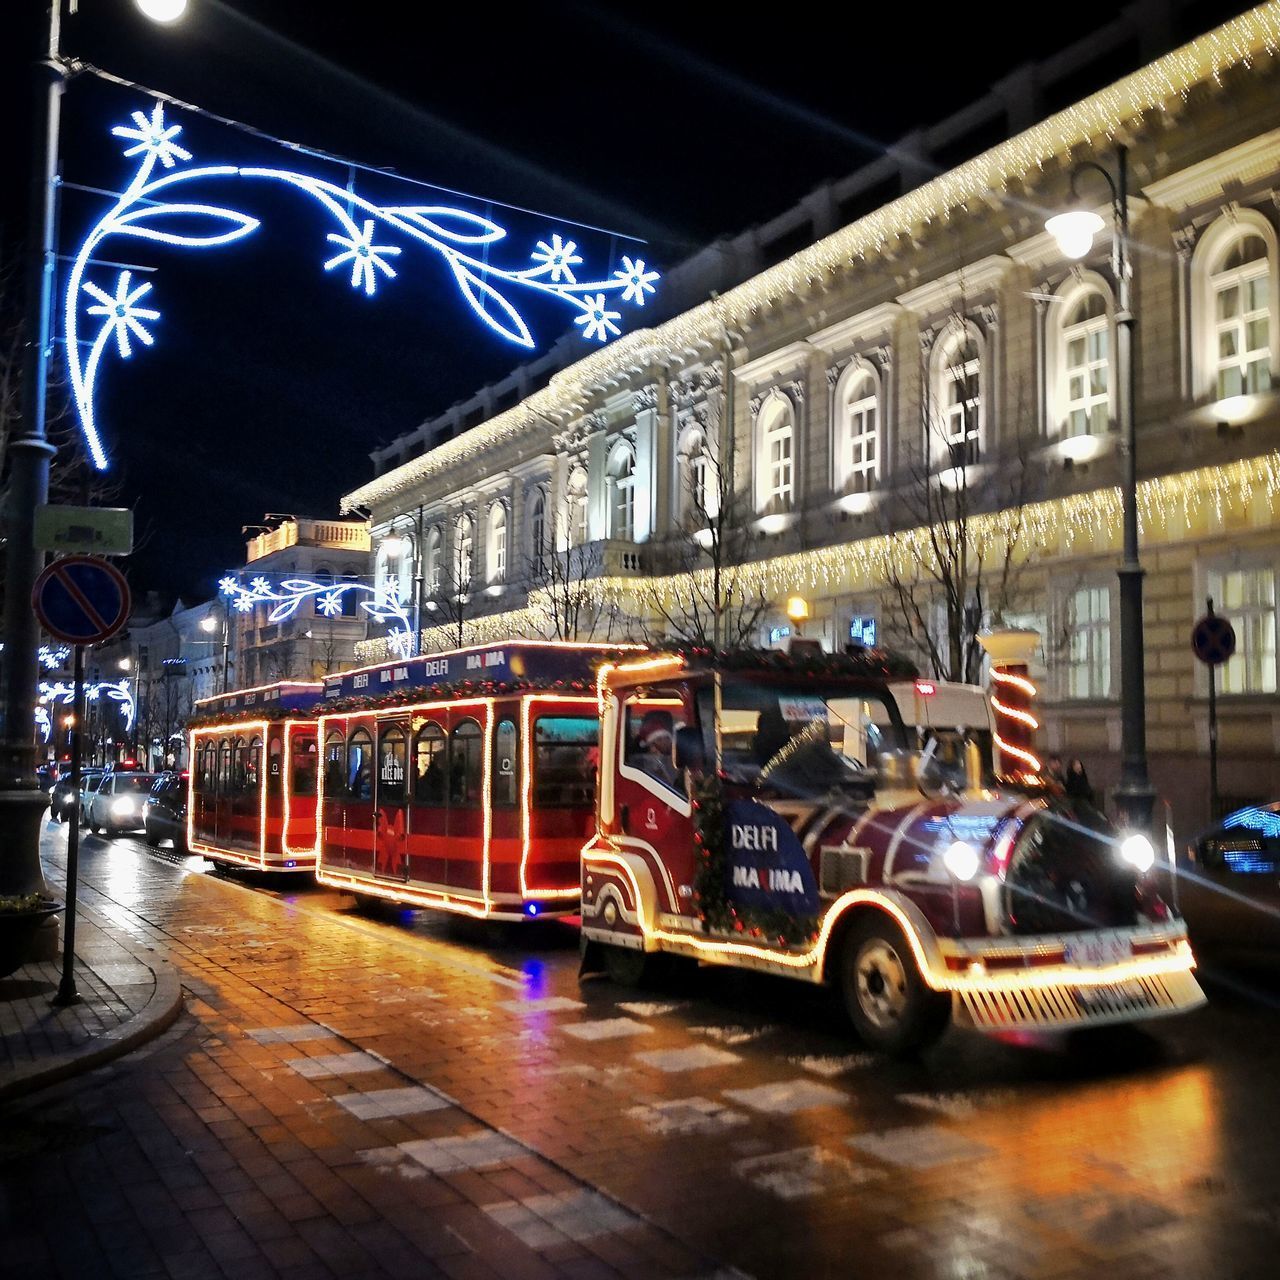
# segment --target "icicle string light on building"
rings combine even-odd
[[[204,192],[230,179],[260,180],[292,187],[318,203],[338,225],[316,248],[325,251],[323,270],[349,275],[349,286],[367,296],[397,279],[405,250],[417,244],[444,262],[459,293],[474,315],[498,336],[527,349],[535,345],[531,330],[509,295],[532,294],[566,305],[585,339],[603,343],[620,332],[621,311],[609,308],[611,298],[642,308],[660,276],[640,257],[626,257],[610,274],[579,280],[574,270],[584,262],[576,243],[554,232],[536,244],[528,264],[503,264],[490,256],[509,231],[490,218],[455,207],[380,205],[338,184],[307,174],[271,167],[214,165],[183,168],[193,155],[175,142],[182,126],[166,124],[163,104],[157,102],[149,115],[133,112],[133,126],[116,126],[114,135],[134,144],[123,153],[138,160],[138,168],[123,193],[89,232],[72,261],[65,294],[66,346],[74,404],[94,467],[105,470],[108,461],[97,419],[96,393],[102,357],[113,339],[120,359],[132,358],[135,341],[149,348],[155,341],[152,326],[162,318],[151,283],[134,284],[129,269],[104,282],[88,278],[100,245],[115,235],[181,248],[225,247],[256,231],[259,219],[203,197]],[[201,191],[202,198],[191,202],[172,198],[176,189]],[[83,321],[92,336],[80,336]]]

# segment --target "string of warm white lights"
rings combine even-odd
[[[899,238],[940,220],[967,201],[1001,191],[1077,148],[1108,141],[1186,98],[1197,85],[1217,83],[1230,68],[1248,67],[1280,50],[1280,0],[1271,0],[1158,59],[1112,85],[879,208],[710,302],[704,303],[651,330],[637,330],[558,373],[548,387],[532,394],[519,404],[346,495],[342,510],[385,503],[469,457],[545,428],[546,422],[572,415],[604,386],[639,369],[669,360],[672,352],[719,340],[726,327],[738,327],[772,302],[800,295],[845,270],[849,264],[879,254]]]
[[[1261,497],[1274,517],[1280,492],[1280,450],[1253,458],[1145,480],[1138,485],[1139,522],[1143,538],[1158,535],[1173,543],[1202,523],[1209,512],[1220,529],[1230,511],[1244,517]],[[989,554],[998,558],[1008,538],[1017,533],[1016,558],[1021,562],[1043,557],[1099,554],[1116,549],[1122,521],[1121,492],[1117,486],[1051,499],[1013,510],[970,516],[966,532],[974,545],[986,542]],[[835,592],[882,588],[890,568],[909,575],[912,564],[929,554],[928,529],[921,528],[760,560],[735,570],[742,590],[776,600],[800,590]],[[710,590],[710,569],[649,579],[602,578],[583,584],[595,608],[616,607],[621,615],[642,616],[646,598],[670,601],[689,589],[690,577],[698,580],[698,590]],[[467,643],[497,642],[514,636],[550,634],[552,614],[546,595],[534,590],[524,608],[466,620]],[[432,651],[457,644],[457,627],[432,628],[423,632],[423,648]],[[383,652],[382,641],[370,641],[357,648],[361,659],[373,661]]]

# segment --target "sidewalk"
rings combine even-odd
[[[182,1011],[182,995],[177,973],[152,949],[80,902],[77,913],[75,981],[82,1003],[59,1009],[50,1005],[61,978],[61,954],[56,960],[28,964],[0,982],[0,1102],[38,1090],[57,1081],[86,1072],[137,1047],[169,1027]],[[42,840],[43,867],[52,892],[61,899],[65,896],[64,838],[49,830]]]

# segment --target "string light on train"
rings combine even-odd
[[[847,272],[851,261],[875,258],[902,238],[916,235],[974,199],[986,203],[994,192],[1023,187],[1030,176],[1086,148],[1105,146],[1152,114],[1176,111],[1198,85],[1217,84],[1229,69],[1260,66],[1280,48],[1280,4],[1268,3],[1249,11],[1004,142],[871,212],[720,296],[650,329],[625,336],[557,374],[554,382],[517,405],[361,487],[343,500],[344,509],[385,503],[480,450],[525,438],[589,400],[599,388],[627,382],[634,370],[667,361],[671,351],[722,341],[725,330],[739,327],[773,303],[796,299]]]
[[[249,613],[260,604],[272,605],[267,617],[270,623],[277,623],[295,616],[303,603],[311,599],[318,614],[330,619],[343,616],[346,610],[346,598],[364,594],[372,598],[359,601],[359,608],[375,621],[385,624],[391,628],[386,639],[394,657],[409,657],[413,650],[413,630],[409,616],[396,596],[394,589],[350,580],[319,580],[291,577],[274,585],[265,575],[255,575],[247,586],[234,576],[228,574],[219,581],[220,592],[238,613]]]
[[[137,158],[137,169],[122,193],[88,233],[71,263],[65,295],[66,350],[75,407],[92,465],[102,471],[109,464],[97,421],[95,397],[102,358],[112,344],[121,360],[134,356],[134,341],[147,348],[154,344],[153,326],[161,319],[150,282],[134,283],[131,271],[122,269],[111,279],[88,279],[104,240],[123,236],[183,249],[223,247],[254,233],[260,220],[220,202],[210,202],[208,192],[234,179],[249,179],[291,188],[317,203],[337,228],[327,233],[323,271],[347,273],[351,288],[371,298],[379,286],[396,280],[405,249],[424,248],[446,268],[464,304],[495,335],[527,350],[536,346],[528,324],[510,298],[525,293],[569,307],[585,339],[602,343],[620,332],[621,311],[609,308],[612,299],[642,308],[660,276],[640,257],[626,257],[610,272],[579,281],[574,270],[584,262],[575,242],[553,232],[537,242],[526,263],[503,263],[494,257],[495,246],[508,238],[508,230],[492,219],[461,208],[442,205],[381,205],[344,186],[306,173],[270,167],[223,165],[184,167],[194,156],[176,141],[183,127],[166,122],[164,103],[156,102],[149,113],[134,111],[133,126],[116,126],[111,133],[129,143],[123,155]]]

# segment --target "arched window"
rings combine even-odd
[[[504,503],[496,502],[491,509],[489,517],[487,552],[486,558],[488,582],[499,583],[505,580],[507,567],[507,512]]]
[[[568,546],[585,546],[588,539],[588,474],[585,468],[579,465],[574,467],[569,474],[567,483],[566,516]]]
[[[633,452],[629,444],[618,444],[610,456],[606,477],[609,500],[609,522],[608,537],[615,541],[633,542],[635,533],[635,460]]]
[[[341,798],[345,791],[346,777],[345,769],[346,747],[344,736],[340,730],[332,729],[327,732],[325,739],[324,768],[324,790],[326,798],[335,800]]]
[[[1217,399],[1269,391],[1280,360],[1275,321],[1278,301],[1276,232],[1266,218],[1255,210],[1240,209],[1210,225],[1197,245],[1192,261],[1194,281],[1193,345],[1195,393]]]
[[[372,781],[373,745],[371,736],[364,729],[356,729],[347,742],[347,752],[345,784],[347,797],[354,800],[372,800]]]
[[[500,718],[495,727],[493,745],[492,784],[492,804],[496,807],[514,807],[517,797],[517,732],[514,720]]]
[[[1048,347],[1050,364],[1048,432],[1066,438],[1101,435],[1107,430],[1114,414],[1114,390],[1111,372],[1113,319],[1110,294],[1103,279],[1093,273],[1064,285],[1048,315]]]
[[[774,391],[761,408],[758,421],[757,484],[759,509],[765,513],[787,511],[793,506],[795,498],[795,412],[791,401],[781,394]]]
[[[454,588],[459,593],[464,593],[468,590],[473,576],[474,564],[474,526],[470,515],[463,515],[457,520],[454,565],[456,570]]]
[[[424,566],[425,587],[428,594],[433,596],[438,594],[440,588],[442,564],[442,533],[439,527],[433,527],[427,536]]]
[[[928,449],[931,463],[949,468],[968,466],[979,461],[985,416],[982,337],[972,325],[953,324],[935,345],[931,361],[933,412],[930,416]]]
[[[678,518],[683,521],[701,524],[718,514],[716,496],[713,491],[715,475],[705,434],[701,427],[693,426],[686,429],[680,438],[676,459],[676,505]]]
[[[845,369],[836,385],[834,408],[835,435],[833,443],[834,486],[837,493],[862,493],[874,489],[878,480],[880,463],[880,409],[879,380],[873,368],[860,361],[854,361]]]
[[[413,798],[415,803],[431,807],[442,807],[446,804],[447,788],[447,737],[442,727],[434,721],[427,721],[417,732],[414,742],[414,767]]]
[[[451,807],[479,807],[482,798],[483,782],[483,741],[481,727],[475,720],[467,719],[459,723],[452,731],[449,772],[449,802]]]
[[[529,545],[532,559],[538,568],[543,564],[546,548],[546,495],[539,489],[534,492],[530,506],[529,525]]]

